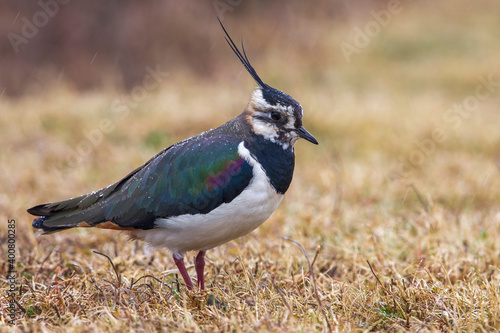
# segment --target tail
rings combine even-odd
[[[63,201],[39,205],[26,210],[31,214],[39,217],[34,219],[32,226],[47,233],[55,232],[76,227],[96,227],[120,230],[153,229],[156,215],[140,206],[140,204],[149,198],[149,192],[141,190],[141,185],[150,173],[147,168],[149,164],[160,158],[170,147],[162,151],[140,167],[133,171],[116,183],[91,193]],[[144,177],[140,173],[147,173]]]
[[[37,229],[42,229],[44,232],[44,234],[47,234],[55,232],[64,230],[70,228],[63,228],[61,227],[55,228],[44,226],[43,224],[46,218],[45,216],[42,216],[33,220],[32,226]]]
[[[105,210],[102,206],[103,192],[107,189],[102,190],[78,197],[59,202],[43,204],[28,209],[27,212],[38,217],[33,220],[32,226],[37,229],[41,229],[46,233],[50,233],[72,228],[77,227],[91,227],[103,222],[105,222]]]

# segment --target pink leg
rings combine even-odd
[[[193,289],[193,285],[186,268],[184,264],[184,258],[181,254],[174,253],[173,256],[174,261],[177,267],[185,282],[188,289],[191,290]]]
[[[198,282],[198,286],[200,290],[204,290],[205,288],[204,281],[204,277],[205,257],[205,251],[200,251],[196,257],[195,260],[195,265],[197,276]]]

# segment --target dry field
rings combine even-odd
[[[251,234],[207,253],[206,278],[209,290],[187,292],[168,253],[148,248],[118,232],[84,229],[41,236],[33,230],[27,208],[40,203],[60,200],[95,190],[116,181],[164,147],[222,123],[244,110],[254,84],[221,40],[213,47],[224,57],[217,80],[201,79],[181,68],[171,67],[158,88],[147,91],[140,99],[111,87],[108,91],[79,92],[62,82],[47,83],[45,90],[0,100],[0,186],[1,294],[0,331],[12,332],[219,331],[243,332],[258,331],[498,331],[500,327],[500,67],[500,23],[497,3],[464,1],[437,5],[428,2],[400,1],[401,10],[391,17],[390,23],[376,31],[375,18],[370,13],[339,26],[323,19],[296,28],[283,40],[252,48],[253,38],[245,38],[251,30],[232,29],[247,40],[247,52],[264,81],[293,95],[304,107],[304,125],[320,142],[320,146],[298,141],[295,177],[282,205],[263,226]],[[7,220],[15,219],[16,325],[8,327]],[[341,47],[343,41],[354,45],[355,28],[374,29],[347,60]],[[229,19],[226,23],[235,28],[238,22]]]

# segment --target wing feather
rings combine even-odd
[[[242,139],[224,135],[215,136],[197,136],[166,149],[116,183],[107,187],[89,194],[63,201],[41,205],[31,208],[27,211],[42,218],[35,219],[34,226],[47,231],[53,231],[75,227],[84,222],[91,227],[108,222],[120,228],[153,229],[156,218],[165,218],[185,214],[200,214],[207,213],[222,204],[232,201],[249,183],[252,177],[252,167],[238,153],[237,148]]]

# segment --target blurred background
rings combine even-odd
[[[23,94],[31,89],[44,89],[47,80],[61,81],[79,90],[107,88],[111,85],[129,90],[142,81],[145,66],[156,64],[166,70],[176,69],[206,80],[219,79],[228,59],[234,59],[225,47],[216,16],[221,18],[238,40],[244,37],[256,61],[260,61],[259,56],[265,59],[268,50],[282,50],[280,58],[286,61],[296,61],[306,56],[313,75],[324,70],[320,64],[333,65],[340,55],[333,51],[326,60],[325,44],[331,44],[326,39],[338,39],[334,32],[357,17],[366,15],[372,8],[384,8],[385,1],[320,1],[313,5],[300,2],[225,0],[180,3],[172,1],[112,1],[104,3],[97,1],[74,2],[70,1],[45,0],[38,2],[5,1],[0,4],[2,33],[6,38],[2,39],[2,66],[0,74],[0,86],[10,96]]]
[[[34,238],[26,209],[33,205],[79,195],[115,182],[169,144],[221,124],[242,112],[255,85],[226,43],[216,17],[220,18],[235,41],[244,40],[248,57],[265,82],[294,96],[304,107],[304,126],[321,141],[317,147],[301,141],[296,145],[297,165],[295,178],[284,205],[258,233],[313,236],[308,239],[325,238],[327,244],[339,244],[339,238],[328,238],[362,228],[397,225],[402,221],[418,220],[421,212],[439,208],[453,221],[464,211],[482,221],[488,217],[500,223],[499,128],[498,105],[500,97],[500,25],[497,2],[464,0],[449,2],[397,0],[387,1],[252,1],[240,0],[188,1],[82,1],[56,0],[24,1],[7,0],[0,2],[1,59],[0,72],[0,217],[19,220],[20,235],[34,245],[42,238]]]
[[[500,21],[498,1],[365,0],[275,1],[225,0],[195,1],[140,1],[2,0],[0,8],[0,244],[6,244],[8,219],[15,219],[17,266],[26,284],[42,286],[52,295],[53,273],[71,264],[88,268],[89,274],[106,274],[106,265],[89,251],[94,248],[126,263],[119,269],[128,278],[150,273],[159,276],[174,266],[168,255],[150,253],[113,231],[80,229],[41,237],[31,226],[32,218],[25,210],[31,206],[81,195],[116,182],[165,147],[223,123],[243,112],[255,85],[224,40],[224,35],[217,21],[218,16],[236,42],[243,40],[248,57],[264,82],[293,96],[304,108],[304,126],[321,142],[317,147],[302,140],[296,144],[296,167],[293,182],[280,208],[252,234],[208,252],[207,275],[219,280],[232,275],[241,282],[247,279],[231,267],[222,275],[221,266],[242,260],[247,267],[256,267],[256,260],[281,283],[291,283],[285,289],[293,290],[291,277],[307,267],[298,251],[282,239],[283,235],[301,242],[310,254],[322,245],[315,268],[325,296],[342,294],[333,310],[344,309],[348,329],[398,317],[383,316],[387,304],[375,299],[381,294],[365,260],[369,260],[382,280],[392,285],[392,277],[414,276],[424,280],[430,295],[418,304],[429,306],[428,312],[413,310],[419,324],[431,321],[443,330],[461,326],[470,331],[498,326],[498,284],[500,217]],[[79,331],[83,322],[93,325],[85,310],[67,314]],[[474,288],[469,294],[457,292],[457,303],[445,293],[457,285]],[[462,316],[452,326],[447,318],[458,311]],[[451,310],[436,315],[444,301]],[[7,266],[4,260],[0,270],[3,275]],[[313,318],[307,309],[302,318]],[[485,302],[485,291],[493,298]],[[274,311],[276,306],[258,308]]]

